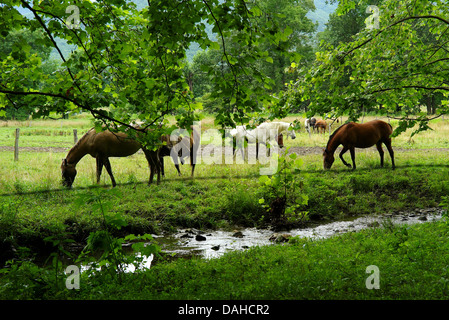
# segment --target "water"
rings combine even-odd
[[[268,230],[249,228],[238,231],[217,231],[203,232],[192,229],[182,230],[175,234],[164,236],[154,236],[164,252],[170,253],[176,256],[190,256],[194,255],[209,259],[219,257],[227,252],[237,250],[243,250],[255,246],[273,245],[281,240],[286,240],[291,236],[296,236],[313,239],[327,238],[336,235],[348,232],[354,232],[371,227],[382,226],[384,221],[388,220],[395,224],[408,224],[423,223],[440,219],[442,214],[442,209],[438,208],[431,208],[429,209],[417,209],[411,212],[399,212],[399,214],[378,216],[366,216],[353,219],[327,223],[312,227],[291,230],[283,232],[275,232]]]
[[[372,227],[381,227],[385,222],[397,224],[411,224],[431,222],[441,219],[443,211],[441,208],[430,208],[428,209],[417,209],[413,211],[377,216],[364,216],[352,219],[338,221],[327,223],[322,223],[312,227],[296,229],[280,232],[274,232],[270,230],[264,229],[247,228],[233,231],[203,231],[192,229],[184,229],[174,234],[162,235],[153,235],[153,237],[161,248],[168,256],[172,255],[174,259],[183,257],[186,258],[196,256],[208,259],[213,258],[217,258],[228,252],[238,250],[244,250],[256,246],[264,246],[273,245],[283,241],[287,241],[289,237],[298,237],[313,239],[322,239],[349,232],[355,232]],[[155,262],[154,255],[145,257],[139,267],[141,269],[150,269],[151,265]],[[133,264],[125,266],[125,272],[135,272],[136,268]],[[88,265],[86,266],[81,266],[81,271],[92,267]],[[140,252],[135,255],[140,258]]]

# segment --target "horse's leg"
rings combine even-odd
[[[190,153],[190,163],[192,168],[191,171],[191,177],[194,177],[194,173],[196,158],[196,148],[194,148],[193,142],[191,142]]]
[[[345,161],[343,157],[344,153],[346,153],[349,149],[349,148],[344,146],[342,150],[339,155],[339,156],[342,161],[344,165],[350,168],[351,168],[351,165]]]
[[[162,177],[165,177],[164,166],[164,158],[163,156],[159,156],[160,163],[161,173]]]
[[[258,160],[259,148],[259,142],[257,139],[256,144],[256,162]]]
[[[149,166],[150,172],[150,174],[148,184],[151,184],[153,180],[155,168],[156,163],[155,162],[153,158],[152,160],[152,156],[151,151],[145,148],[142,148],[142,151],[143,150]]]
[[[182,176],[179,165],[178,160],[182,163],[180,164],[184,164],[184,162],[182,156],[182,148],[181,144],[177,144],[174,148],[173,146],[174,151],[172,150],[173,153],[171,155],[173,161],[176,169],[178,173],[178,176]],[[179,151],[177,146],[181,146],[181,148]]]
[[[151,184],[153,180],[154,174],[155,172],[157,175],[157,184],[161,183],[160,182],[161,176],[160,167],[159,156],[157,151],[148,151],[149,160],[150,166],[150,174],[149,183],[147,184]]]
[[[155,150],[157,151],[151,151],[153,154],[153,158],[155,162],[155,166],[157,175],[157,184],[159,184],[161,180],[161,169],[160,154],[159,155],[160,150]]]
[[[96,161],[96,168],[97,184],[101,183],[100,182],[101,172],[102,174],[103,163],[102,158],[98,155],[97,154]]]
[[[116,185],[116,182],[113,175],[110,162],[108,158],[105,158],[104,161],[104,165],[107,171],[110,176],[112,183],[113,187],[117,186]]]
[[[354,147],[350,147],[350,152],[353,165],[352,170],[355,170],[356,169],[355,158],[355,149]]]
[[[383,167],[384,161],[384,152],[382,148],[382,141],[380,141],[376,143],[376,146],[380,156],[380,166]]]
[[[394,156],[394,152],[391,145],[391,138],[389,138],[384,141],[384,142],[389,152],[391,158],[392,164],[392,168],[394,171],[395,167]]]
[[[150,174],[148,183],[149,185],[152,184],[154,175],[155,167],[155,166],[154,162],[150,159],[149,160]]]

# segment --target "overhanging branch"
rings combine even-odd
[[[146,130],[134,127],[131,125],[115,119],[102,112],[98,110],[93,109],[90,107],[82,104],[75,100],[65,96],[61,94],[56,94],[52,93],[32,91],[32,92],[13,91],[0,88],[0,93],[12,95],[19,95],[23,96],[32,95],[47,96],[60,99],[71,102],[80,108],[89,111],[95,118],[104,120],[105,119],[121,125],[125,127],[130,128],[137,131],[144,132]]]
[[[342,59],[356,50],[364,46],[376,38],[385,31],[399,24],[409,20],[428,19],[435,19],[443,22],[448,25],[449,25],[449,20],[447,20],[441,17],[433,15],[425,15],[421,16],[410,16],[399,20],[386,27],[378,32],[372,37],[366,40],[352,49],[345,53],[342,57]]]

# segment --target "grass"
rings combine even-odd
[[[404,227],[389,226],[385,228],[373,228],[357,233],[351,233],[325,240],[314,241],[306,239],[295,239],[288,245],[256,248],[243,252],[228,253],[223,259],[180,261],[167,265],[157,266],[139,282],[139,288],[123,286],[118,294],[121,298],[166,299],[286,299],[446,299],[449,290],[448,285],[449,274],[447,268],[449,257],[445,254],[449,248],[447,240],[449,229],[447,223],[435,223]],[[370,265],[378,266],[380,273],[380,290],[369,290],[366,286],[367,273],[366,268]]]
[[[232,229],[236,226],[266,227],[265,211],[259,203],[259,165],[243,164],[197,165],[194,180],[189,177],[189,165],[181,166],[184,177],[178,177],[170,160],[166,158],[166,177],[160,185],[147,185],[149,170],[144,155],[139,153],[127,158],[112,158],[111,163],[118,186],[111,191],[109,176],[104,171],[100,185],[96,185],[94,159],[87,155],[77,166],[78,173],[73,190],[62,189],[59,165],[66,153],[54,152],[21,152],[19,161],[14,163],[12,151],[0,151],[0,261],[11,258],[12,248],[28,247],[31,252],[46,256],[53,250],[43,239],[49,237],[68,239],[84,244],[89,234],[102,229],[102,218],[94,202],[80,203],[80,199],[99,193],[110,206],[112,212],[120,214],[126,222],[126,226],[114,234],[118,237],[128,234],[158,233],[188,227],[203,229]],[[131,276],[125,276],[126,285],[119,287],[99,282],[81,292],[76,293],[60,292],[64,297],[93,298],[90,294],[96,290],[103,292],[103,298],[129,298],[256,299],[385,298],[389,299],[440,298],[447,294],[446,258],[443,253],[446,248],[447,225],[442,223],[411,227],[405,230],[390,226],[322,241],[297,240],[293,245],[258,248],[230,254],[221,259],[206,261],[196,259],[159,265],[136,280]],[[435,130],[414,136],[412,143],[406,134],[393,139],[397,169],[393,172],[388,154],[385,154],[385,168],[379,168],[379,158],[375,148],[356,151],[357,171],[350,171],[337,159],[331,171],[323,171],[321,154],[302,155],[303,165],[297,177],[303,181],[303,192],[310,198],[307,208],[311,220],[330,220],[365,214],[382,214],[411,209],[437,206],[449,192],[448,146],[449,120],[434,120],[430,124]],[[14,127],[23,125],[20,146],[62,146],[68,150],[73,144],[72,128],[77,127],[79,136],[91,126],[85,118],[53,122],[32,122],[31,129],[26,122],[0,126],[2,145],[13,144]],[[329,135],[313,135],[312,139],[302,130],[295,140],[284,139],[286,146],[324,147]],[[365,267],[372,264],[378,265],[382,274],[381,290],[367,291],[364,285]],[[10,296],[0,289],[0,297],[21,298],[19,291],[10,291]],[[213,127],[213,121],[207,117],[201,129]],[[30,298],[38,298],[40,294],[27,292]],[[304,119],[295,116],[285,119],[290,121],[296,118]],[[47,298],[55,298],[49,290]]]

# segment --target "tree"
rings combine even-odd
[[[263,85],[256,88],[251,87],[243,75],[254,74],[253,65],[260,59],[267,60],[269,53],[259,48],[258,43],[265,41],[277,43],[288,35],[275,25],[269,30],[263,26],[257,25],[255,20],[263,14],[260,8],[242,0],[201,0],[179,1],[149,0],[148,5],[138,10],[134,4],[125,0],[103,1],[82,1],[71,7],[72,1],[44,1],[6,0],[0,8],[2,16],[6,18],[0,22],[3,37],[18,29],[40,30],[46,35],[38,43],[56,49],[62,61],[61,67],[51,76],[40,71],[41,59],[24,50],[25,62],[10,54],[1,54],[0,99],[0,109],[5,107],[7,99],[16,100],[22,97],[24,102],[39,108],[34,116],[45,116],[53,112],[64,112],[82,109],[88,111],[103,124],[128,128],[133,120],[144,121],[144,126],[138,130],[153,129],[146,142],[155,145],[160,133],[168,128],[166,115],[177,114],[177,125],[183,128],[190,128],[189,124],[197,117],[195,111],[201,107],[194,102],[184,71],[186,49],[195,41],[203,49],[222,49],[223,62],[230,72],[224,76],[217,74],[213,77],[214,97],[224,97],[237,106],[235,112],[230,112],[224,107],[218,110],[217,123],[224,125],[233,125],[237,122],[247,122],[246,113],[259,110],[272,99],[268,93],[259,89],[268,81],[261,72],[256,80]],[[55,41],[57,37],[65,39],[68,44],[77,46],[77,50],[68,57],[63,54]],[[227,46],[225,41],[238,42],[247,49],[244,55]],[[32,18],[26,18],[17,9],[18,5],[32,12]],[[206,23],[213,26],[212,31],[218,36],[212,40],[206,32]],[[79,27],[75,22],[77,17],[80,21]],[[39,86],[35,85],[35,80],[39,80]],[[260,99],[253,101],[254,95]]]
[[[285,83],[291,80],[294,75],[284,71],[293,62],[300,66],[308,67],[313,60],[313,37],[317,27],[307,16],[309,12],[315,10],[315,6],[312,0],[259,0],[258,4],[265,14],[258,19],[259,25],[263,25],[268,28],[272,28],[272,24],[278,25],[281,30],[288,30],[289,35],[284,41],[276,45],[272,43],[267,43],[261,44],[267,51],[271,53],[271,59],[268,61],[261,61],[261,67],[274,81],[272,92],[276,93],[284,89]]]
[[[253,63],[253,68],[256,68],[272,80],[272,84],[268,90],[272,93],[277,93],[284,89],[284,84],[295,76],[284,71],[294,62],[303,65],[310,63],[313,59],[312,37],[313,33],[316,29],[316,25],[307,17],[307,13],[315,9],[313,2],[309,0],[258,0],[260,1],[248,4],[256,10],[263,12],[255,21],[256,26],[267,30],[271,33],[278,29],[284,32],[285,36],[279,41],[274,42],[270,41],[259,40],[258,46],[261,50],[269,52],[270,56],[265,59],[260,59],[257,63]],[[197,98],[207,93],[206,87],[212,88],[207,85],[208,79],[207,73],[202,70],[203,66],[209,65],[214,69],[224,72],[221,52],[223,49],[222,44],[219,48],[205,52],[199,52],[194,58],[192,63],[191,70],[193,77],[193,82],[199,85],[194,91]],[[228,40],[224,43],[227,48],[232,48],[234,51],[243,53],[247,51],[245,43],[233,42]],[[238,39],[238,31],[234,31],[234,36]],[[258,81],[253,81],[252,85],[256,86]]]
[[[323,114],[327,113],[337,116],[349,114],[351,119],[357,119],[363,111],[376,110],[383,114],[390,114],[396,112],[398,105],[402,113],[399,127],[395,131],[395,135],[418,123],[417,132],[428,128],[427,124],[430,119],[420,108],[420,100],[428,94],[442,94],[445,98],[436,109],[437,116],[449,112],[449,49],[447,37],[449,30],[449,7],[445,1],[404,0],[400,1],[386,0],[380,6],[379,29],[363,29],[353,42],[341,43],[335,49],[331,47],[316,54],[316,64],[290,89],[289,102],[310,100],[310,114],[318,113]],[[356,7],[356,2],[351,0],[340,1],[337,13],[342,14]],[[346,76],[350,77],[347,85],[341,87],[340,83]],[[362,7],[368,7],[368,2],[360,1]],[[429,33],[425,38],[421,31],[425,29]]]
[[[366,5],[359,5],[354,8],[346,12],[346,14],[339,14],[338,12],[334,12],[329,15],[329,19],[326,25],[326,29],[322,32],[318,34],[318,39],[335,48],[341,43],[353,42],[355,36],[366,27],[365,21],[368,15],[366,12]],[[384,0],[371,0],[368,4],[379,6]],[[330,3],[335,3],[337,0],[331,0]]]
[[[32,31],[24,29],[20,30],[15,30],[6,35],[0,45],[0,55],[5,56],[10,56],[21,62],[25,68],[27,65],[27,55],[41,59],[40,72],[49,75],[56,70],[56,65],[54,61],[49,61],[49,59],[51,48],[45,46],[40,43],[44,36],[40,30]],[[25,119],[33,112],[34,106],[30,105],[23,100],[23,96],[13,100],[11,96],[6,96],[5,111],[1,114],[8,119]],[[28,85],[33,86],[39,86],[39,81],[33,80],[28,80]]]

